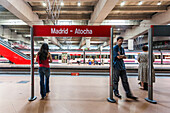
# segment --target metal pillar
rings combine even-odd
[[[38,97],[34,96],[34,39],[33,32],[33,28],[31,28],[31,97],[27,100],[32,101],[37,100],[35,99]]]
[[[148,72],[148,77],[149,75],[148,79],[149,77],[148,90],[148,98],[145,98],[145,100],[151,103],[155,104],[158,103],[154,100],[153,99],[153,83],[152,76],[153,62],[153,38],[152,29],[151,27],[148,31],[148,37],[149,51],[148,60],[149,58]]]
[[[161,64],[163,64],[163,55],[161,50],[160,49],[161,57],[160,55],[161,60]]]
[[[102,64],[101,61],[101,49],[100,52],[100,64]]]
[[[85,60],[86,56],[85,58],[85,50],[83,48],[83,63],[85,64],[86,63]]]
[[[112,103],[115,103],[116,101],[113,97],[113,28],[111,28],[111,32],[110,43],[110,97],[107,98],[108,101]]]

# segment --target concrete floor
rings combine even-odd
[[[170,83],[170,78],[157,78],[154,87],[154,98],[159,104],[151,104],[145,101],[144,98],[147,97],[147,91],[140,90],[138,84],[137,77],[130,77],[129,80],[130,86],[132,91],[135,96],[138,96],[139,101],[130,100],[125,97],[125,93],[123,89],[120,81],[120,93],[124,97],[121,99],[114,97],[118,103],[110,103],[106,100],[109,95],[109,84],[108,86],[109,77],[84,77],[58,76],[54,76],[50,78],[50,89],[51,91],[48,96],[45,100],[40,100],[41,97],[39,93],[39,78],[37,75],[35,78],[35,94],[38,98],[34,101],[29,103],[28,99],[30,96],[30,76],[0,76],[0,113],[162,113],[169,113],[170,109],[170,87],[169,89]]]

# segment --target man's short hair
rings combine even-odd
[[[144,51],[148,51],[148,46],[143,46],[142,49]]]
[[[118,36],[117,41],[120,39],[125,39],[123,37],[119,37]]]

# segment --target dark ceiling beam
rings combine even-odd
[[[28,35],[31,33],[29,32],[18,31],[15,33],[25,35],[27,34]]]
[[[117,5],[111,12],[112,13],[116,12],[121,13],[147,13],[151,12],[149,13],[160,12],[166,12],[167,10],[167,6],[155,6],[149,5],[145,6],[141,5],[143,6],[133,6],[129,5],[125,6],[122,7]]]
[[[69,10],[70,11],[66,10],[66,11],[61,10],[59,14],[69,14],[67,15],[72,14],[90,14],[94,11],[77,11],[79,10],[75,11]],[[42,14],[46,14],[48,13],[44,10],[40,10],[42,11],[32,11],[35,13]],[[58,14],[58,12],[55,13]],[[53,12],[53,14],[54,14],[54,13]]]
[[[16,30],[18,32],[23,32],[24,33],[25,32],[30,33],[30,30],[26,30],[24,29],[22,30]],[[14,29],[10,29],[13,31],[16,31]]]
[[[61,7],[61,11],[93,11],[94,9],[94,7],[92,6],[80,6],[82,7],[71,5],[73,6],[67,6]],[[42,11],[46,11],[46,8],[42,6],[33,6],[32,9],[33,12]]]
[[[21,29],[19,28],[24,29],[26,29],[24,28],[29,29],[31,28],[27,25],[5,25],[2,27],[7,28],[18,29],[16,28]]]
[[[3,16],[13,16],[13,14],[9,12],[5,11],[0,11],[0,15]]]
[[[118,20],[116,19],[123,20],[147,20],[151,19],[151,15],[147,15],[143,14],[139,15],[141,14],[123,14],[125,15],[121,14],[123,15],[118,14],[112,15],[109,14],[106,18],[106,20],[115,20],[113,19]]]
[[[30,31],[30,29],[28,28],[8,28],[12,30],[13,30],[26,31]]]
[[[89,20],[90,18],[90,14],[69,14],[71,15],[65,14],[60,14],[59,17],[59,19],[68,20],[68,19],[73,20]],[[47,16],[49,15],[45,14],[41,14],[43,15],[39,15],[39,19],[44,20],[50,19],[52,18]]]
[[[12,15],[7,15],[9,16],[5,15],[7,16],[1,15],[0,14],[0,19],[18,19],[16,16]]]

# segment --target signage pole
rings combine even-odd
[[[110,97],[107,98],[108,102],[115,103],[116,102],[114,98],[113,97],[113,29],[111,26],[111,31],[110,44]]]
[[[152,32],[153,28],[150,28],[148,31],[148,37],[149,51],[148,60],[149,58],[148,72],[149,79],[148,90],[148,98],[145,98],[145,100],[151,103],[155,104],[158,103],[154,100],[153,99],[153,83],[152,76],[153,62],[153,36]]]
[[[35,99],[38,97],[34,96],[34,40],[33,31],[34,33],[33,28],[31,28],[31,97],[27,100],[32,101],[37,100]]]

